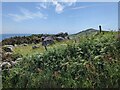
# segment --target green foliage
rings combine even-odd
[[[51,48],[47,51],[42,53],[42,54],[39,53],[24,57],[22,61],[21,61],[14,67],[8,71],[3,71],[3,87],[6,88],[47,88],[56,88],[60,87],[65,88],[69,87],[74,88],[78,87],[85,88],[120,88],[120,59],[119,61],[120,53],[120,46],[119,48],[120,41],[116,40],[116,39],[111,37],[111,33],[106,33],[95,36],[89,36],[86,38],[81,39],[78,43],[69,43],[64,47],[59,45],[59,46]]]
[[[17,36],[9,38],[2,40],[2,45],[13,45],[17,44],[18,45],[26,43],[27,44],[37,43],[41,42],[41,39],[40,39],[43,34],[33,35],[35,34],[28,36]]]
[[[22,56],[20,53],[15,53],[17,54],[13,54],[11,57],[14,62],[16,59],[23,57]]]

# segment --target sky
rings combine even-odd
[[[2,5],[2,33],[5,34],[13,34],[17,33],[24,34],[22,33],[33,34],[46,33],[50,34],[62,32],[67,32],[70,34],[76,33],[86,29],[93,28],[98,29],[98,26],[101,25],[104,30],[117,30],[118,28],[118,3],[116,2],[59,2],[55,0],[51,1],[53,2],[3,2]]]

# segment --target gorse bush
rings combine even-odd
[[[31,56],[27,56],[23,58],[23,60],[9,71],[4,70],[3,73],[3,87],[6,88],[53,88],[66,87],[64,88],[70,87],[74,88],[78,87],[85,88],[119,88],[120,84],[120,59],[119,61],[120,53],[120,46],[119,48],[120,41],[118,40],[113,39],[109,34],[105,34],[108,36],[104,37],[100,36],[96,36],[96,38],[92,38],[88,37],[88,39],[84,39],[84,42],[82,41],[78,43],[68,44],[67,45],[67,46],[63,48],[64,47],[53,48],[47,51],[42,54],[36,54]]]

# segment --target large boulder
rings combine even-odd
[[[54,38],[51,36],[46,37],[42,42],[42,45],[45,46],[49,45],[54,44]]]

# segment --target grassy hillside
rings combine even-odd
[[[70,38],[73,40],[65,40],[62,42],[55,42],[55,44],[50,46],[48,46],[48,50],[49,49],[60,46],[66,44],[71,44],[75,42],[75,41],[79,42],[81,40],[85,41],[83,40],[87,37],[91,37],[91,36],[96,34],[96,33],[100,31],[93,29],[87,29],[87,30],[74,34],[70,35]],[[45,52],[45,50],[41,43],[42,42],[35,44],[29,44],[28,46],[24,46],[18,45],[18,46],[14,48],[14,54],[18,54],[17,53],[24,55],[22,56],[31,55],[35,53],[41,53]],[[40,48],[34,50],[33,51],[32,46],[36,45],[40,47]]]
[[[100,31],[92,28],[85,30],[79,32],[75,34],[70,35],[73,37],[80,36],[81,37],[82,36],[89,35],[89,36],[94,34]]]
[[[28,55],[26,56],[32,55],[36,53],[42,53],[46,51],[44,47],[42,46],[41,42],[38,44],[30,44],[26,46],[24,46],[18,45],[18,46],[14,48],[14,54],[17,54],[18,53],[24,56]],[[70,41],[65,40],[62,42],[54,42],[56,43],[47,47],[49,50],[56,47],[59,47],[65,44],[72,43],[73,41],[72,40]],[[36,49],[32,49],[32,46],[38,46],[40,47]]]
[[[91,35],[85,35],[81,36],[77,34],[75,38],[71,40],[57,43],[53,45],[48,47],[48,51],[45,51],[43,47],[39,44],[40,46],[41,47],[35,50],[31,50],[31,45],[30,45],[26,47],[21,47],[19,46],[15,48],[14,53],[19,53],[23,55],[23,60],[22,60],[14,67],[9,70],[4,70],[2,74],[3,74],[3,87],[6,88],[47,88],[57,88],[61,87],[65,88],[70,87],[74,88],[78,87],[87,88],[116,88],[120,88],[120,41],[116,39],[118,33],[114,32],[105,32],[100,34],[96,33],[95,33]]]

